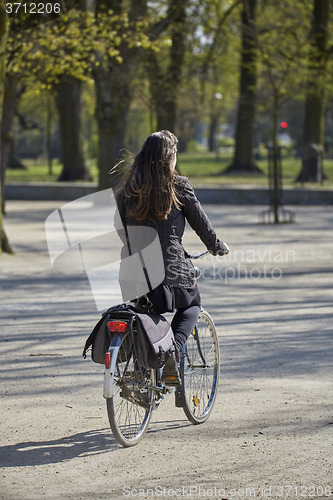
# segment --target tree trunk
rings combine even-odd
[[[99,139],[98,156],[99,184],[99,189],[106,189],[111,187],[109,171],[114,165],[124,147],[126,122],[129,108],[132,97],[131,86],[131,78],[127,77],[129,69],[122,64],[112,67],[107,70],[101,69],[95,72],[96,102],[96,118],[98,126]]]
[[[2,113],[1,134],[1,159],[0,163],[1,179],[2,203],[2,209],[4,213],[5,201],[5,191],[4,187],[5,183],[5,176],[10,160],[12,139],[12,126],[18,98],[19,94],[18,89],[18,78],[14,75],[7,74],[4,83],[4,92]]]
[[[208,137],[208,148],[210,152],[214,152],[217,151],[217,138],[216,138],[218,126],[218,118],[217,114],[213,111],[210,116],[209,128]]]
[[[50,176],[53,174],[52,155],[52,123],[53,113],[51,95],[47,94],[46,99],[46,152],[48,168],[48,173]]]
[[[169,15],[171,26],[171,44],[169,56],[169,63],[164,73],[153,51],[148,51],[147,66],[150,83],[150,87],[157,120],[157,129],[160,130],[166,129],[176,133],[176,129],[178,108],[178,100],[179,86],[181,82],[183,65],[186,47],[186,36],[187,30],[186,21],[187,17],[186,13],[188,0],[170,0],[169,7]]]
[[[99,136],[98,167],[99,165],[99,177],[98,182],[99,190],[112,187],[111,182],[110,171],[119,159],[121,152],[124,146],[125,136],[125,123],[122,124],[120,129],[116,132],[105,127],[101,127],[99,122],[98,126]]]
[[[324,138],[325,87],[327,60],[327,47],[329,12],[329,0],[314,0],[311,36],[311,48],[309,58],[309,78],[307,84],[307,93],[305,103],[305,112],[303,128],[303,145],[302,168],[297,180],[304,182],[318,182],[322,181],[324,174],[322,168],[322,161]]]
[[[4,87],[4,83],[6,67],[6,46],[8,35],[9,24],[7,15],[5,11],[4,1],[0,0],[0,127],[1,125],[2,111],[3,105]],[[0,252],[14,253],[8,241],[3,225],[3,217],[2,210],[0,210]],[[1,184],[0,187],[0,207],[2,204],[2,195]],[[1,141],[0,143],[0,159],[1,157]]]
[[[74,77],[65,76],[60,83],[55,86],[56,96],[56,103],[59,115],[59,120],[61,143],[63,169],[59,178],[60,181],[92,180],[84,158],[81,119],[81,104],[82,82]]]
[[[176,96],[172,95],[171,89],[165,81],[165,86],[159,93],[158,97],[158,101],[156,104],[157,130],[168,130],[176,134],[177,112],[177,100]]]
[[[256,109],[256,93],[257,71],[256,63],[257,59],[256,50],[257,45],[256,36],[256,4],[257,0],[243,0],[242,21],[242,44],[240,74],[240,94],[238,106],[235,139],[235,149],[233,162],[226,170],[227,173],[244,172],[257,172],[261,170],[255,164],[253,158],[253,149],[254,129]]]
[[[2,252],[6,253],[13,254],[14,252],[10,244],[3,226],[3,214],[1,209],[0,211],[0,255]],[[0,188],[0,201],[2,200],[1,187]]]
[[[95,81],[96,99],[96,117],[99,135],[98,158],[99,181],[98,186],[99,190],[111,188],[111,179],[109,172],[119,158],[121,151],[125,145],[125,132],[127,117],[133,94],[132,82],[139,60],[140,48],[131,48],[124,42],[120,49],[120,54],[123,62],[120,63],[111,58],[106,61],[100,61],[100,65],[95,67],[93,75]],[[144,14],[146,6],[146,0],[132,0],[129,7],[129,18],[133,26]],[[97,11],[102,12],[111,8],[115,14],[121,14],[122,3],[117,0],[98,0]],[[99,54],[95,55],[99,60]]]

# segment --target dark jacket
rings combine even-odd
[[[171,286],[191,288],[195,285],[194,270],[193,265],[187,255],[183,246],[182,239],[185,227],[185,218],[202,241],[211,252],[215,254],[223,248],[221,242],[217,237],[214,229],[196,196],[188,178],[181,176],[176,176],[176,186],[178,198],[182,205],[180,210],[173,206],[167,220],[161,220],[154,222],[148,219],[139,222],[129,215],[129,203],[122,193],[118,194],[117,203],[123,224],[127,224],[127,226],[148,226],[154,228],[158,233],[162,250],[165,268],[165,276],[163,283]]]

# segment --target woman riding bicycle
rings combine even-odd
[[[147,226],[155,229],[159,237],[164,260],[165,274],[164,280],[159,286],[148,293],[146,297],[152,303],[154,311],[161,314],[176,311],[171,324],[175,339],[175,357],[168,360],[163,371],[163,379],[170,385],[176,385],[180,383],[178,371],[180,356],[183,346],[198,320],[201,300],[195,277],[194,268],[182,244],[182,240],[186,219],[212,255],[225,255],[230,252],[228,246],[217,238],[215,231],[206,214],[202,208],[187,178],[178,174],[176,170],[177,139],[174,134],[166,130],[153,133],[146,139],[141,150],[136,156],[122,188],[117,197],[118,208],[123,224],[127,226]]]

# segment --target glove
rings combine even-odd
[[[223,242],[219,241],[220,246],[219,250],[215,251],[216,252],[211,252],[214,256],[218,255],[220,256],[227,255],[230,251],[230,250],[227,244]]]

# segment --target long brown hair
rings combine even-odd
[[[180,209],[180,203],[177,197],[175,186],[175,175],[177,175],[172,165],[177,151],[177,146],[178,140],[174,134],[166,130],[162,130],[154,133],[147,137],[140,151],[135,157],[124,186],[124,195],[131,200],[129,214],[139,221],[141,221],[149,217],[152,220],[162,220],[166,219],[171,210],[173,204]]]

